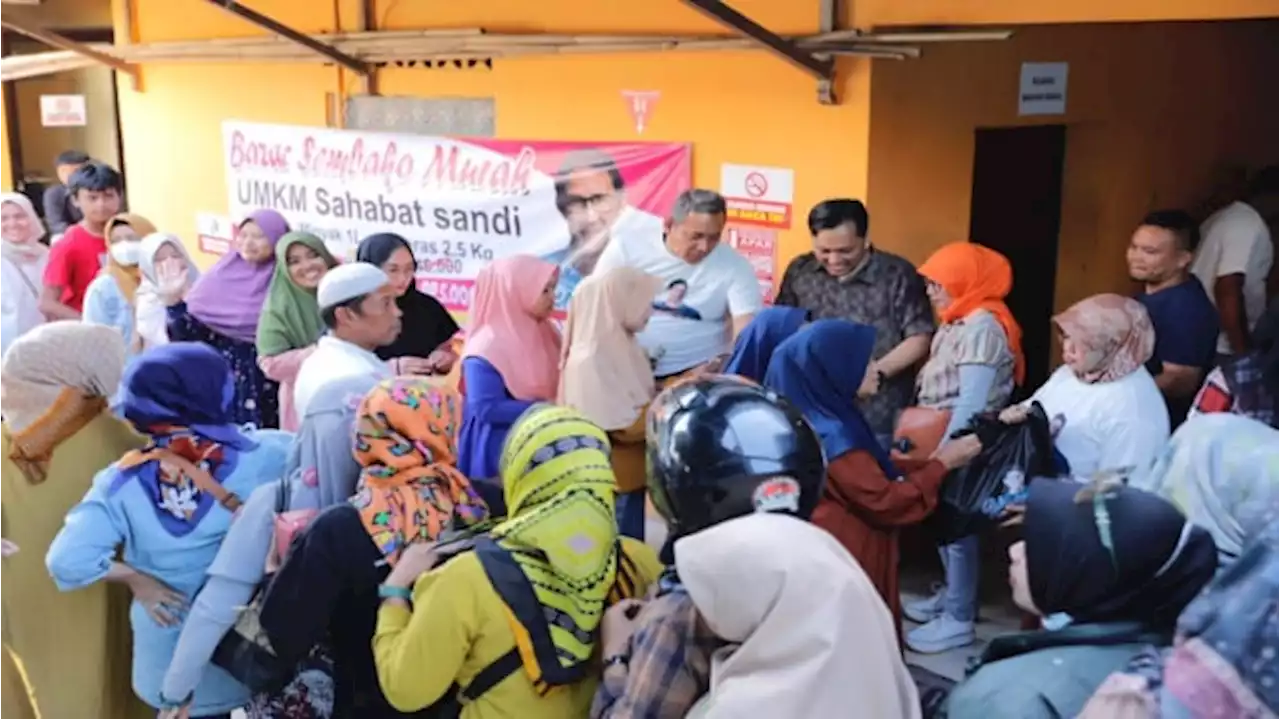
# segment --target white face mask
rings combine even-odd
[[[119,241],[112,244],[109,249],[112,259],[120,265],[131,266],[135,266],[139,264],[141,253],[140,247],[141,243],[136,241]]]

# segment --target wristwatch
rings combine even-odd
[[[379,585],[378,590],[378,596],[382,599],[399,599],[407,602],[412,599],[412,590],[405,587],[390,585],[384,583]]]

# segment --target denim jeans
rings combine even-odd
[[[939,553],[943,564],[946,584],[943,605],[944,612],[956,620],[971,622],[975,620],[977,609],[977,599],[980,565],[980,543],[977,535],[971,535],[952,543],[940,546]]]
[[[620,535],[644,541],[645,525],[646,490],[642,489],[627,493],[619,493],[616,498],[615,514]]]

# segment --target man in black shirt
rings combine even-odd
[[[46,189],[43,198],[43,205],[45,220],[51,236],[60,235],[82,219],[82,214],[73,202],[67,186],[70,176],[78,169],[90,161],[90,157],[84,152],[77,150],[67,150],[58,155],[55,161],[55,170],[60,183]]]

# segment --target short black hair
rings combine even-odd
[[[361,305],[370,295],[366,293],[343,301],[337,304],[326,307],[321,310],[321,317],[326,327],[331,330],[335,330],[337,327],[336,311],[340,308],[346,308],[358,315],[362,315]]]
[[[54,162],[55,166],[83,165],[91,161],[90,156],[85,152],[78,150],[65,150],[57,155]]]
[[[81,190],[100,192],[112,189],[122,193],[123,187],[122,177],[115,169],[104,163],[96,161],[91,161],[77,169],[71,176],[67,183],[69,191],[73,197]]]
[[[1249,197],[1253,198],[1257,197],[1274,196],[1278,194],[1278,187],[1277,166],[1272,165],[1264,168],[1255,173],[1250,180],[1248,188]]]
[[[683,279],[677,278],[668,283],[666,287],[667,290],[673,289],[677,287],[684,287],[687,289],[688,285],[687,281]]]
[[[808,214],[808,227],[811,235],[816,235],[820,231],[834,229],[844,224],[852,224],[858,235],[865,238],[869,230],[869,215],[865,206],[860,200],[843,198],[825,200],[814,206]]]
[[[565,157],[555,175],[554,184],[556,205],[561,214],[566,214],[570,203],[568,192],[568,185],[573,174],[592,170],[605,172],[610,179],[613,190],[618,191],[624,189],[624,181],[614,157],[596,148],[571,151]]]
[[[1200,233],[1198,224],[1190,214],[1180,209],[1164,209],[1150,212],[1143,219],[1140,225],[1160,228],[1171,232],[1176,239],[1179,249],[1189,252],[1194,253],[1200,242]]]

